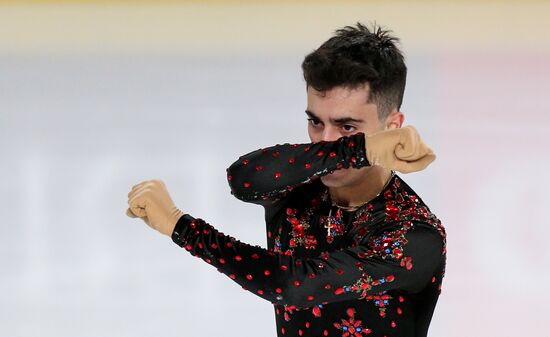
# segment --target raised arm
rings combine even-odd
[[[386,290],[399,289],[410,291],[419,291],[439,276],[436,272],[444,257],[444,237],[434,226],[421,222],[401,221],[377,236],[362,240],[354,247],[324,253],[314,258],[300,259],[247,244],[220,232],[201,219],[186,214],[180,218],[172,235],[172,240],[195,256],[202,259],[239,284],[245,289],[274,304],[302,307],[310,307],[331,302],[363,297]]]
[[[414,126],[410,125],[400,128],[381,130],[367,136],[362,131],[349,136],[343,136],[334,141],[322,141],[315,143],[292,144],[286,143],[256,150],[242,156],[227,169],[227,178],[233,195],[242,201],[260,204],[266,206],[274,203],[294,188],[336,170],[349,167],[358,168],[365,166],[378,165],[405,173],[413,172],[422,170],[436,159],[435,153],[423,142]]]
[[[352,167],[357,168],[370,165],[367,159],[365,147],[365,135],[362,131],[350,136],[344,136],[334,141],[322,141],[315,143],[292,144],[286,143],[256,150],[242,156],[227,169],[227,178],[233,195],[242,201],[265,205],[269,205],[276,201],[297,186],[307,183],[316,178],[330,173],[335,170]]]

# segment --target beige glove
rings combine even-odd
[[[422,141],[416,129],[411,125],[400,128],[383,130],[365,136],[365,144],[368,162],[372,165],[377,165],[404,173],[408,173],[422,170],[435,160],[436,156],[434,152]]]
[[[147,225],[163,234],[170,236],[178,220],[184,213],[175,206],[166,188],[165,184],[160,180],[154,179],[141,182],[134,186],[128,194],[128,203],[129,207],[126,212],[128,216],[133,218],[138,217],[142,218]]]

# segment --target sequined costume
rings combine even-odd
[[[301,144],[279,144],[254,151],[242,156],[227,169],[227,177],[233,195],[243,201],[264,206],[268,248],[247,244],[221,232],[200,218],[185,214],[177,223],[172,236],[174,242],[211,265],[247,290],[274,304],[277,331],[277,336],[376,336],[399,337],[426,336],[439,295],[446,262],[446,239],[444,227],[416,193],[394,172],[381,193],[354,212],[343,211],[332,204],[328,190],[318,177],[342,168],[370,166],[366,156],[364,134],[359,132],[336,140]]]

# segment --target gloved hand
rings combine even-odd
[[[377,165],[404,173],[408,173],[422,170],[435,160],[436,156],[434,152],[422,141],[416,129],[411,124],[404,127],[384,130],[369,134],[365,136],[365,144],[368,162],[372,165]]]
[[[178,220],[184,213],[175,206],[169,194],[163,181],[156,179],[144,181],[134,186],[128,194],[128,203],[129,207],[126,212],[128,216],[133,218],[140,217],[147,225],[163,234],[170,236],[172,233]]]

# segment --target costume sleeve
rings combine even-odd
[[[195,218],[185,213],[178,221],[172,235],[172,240],[195,256],[202,259],[239,284],[245,289],[274,304],[294,306],[298,308],[357,298],[387,290],[398,289],[409,291],[418,291],[428,284],[441,262],[443,247],[443,239],[432,226],[421,222],[400,221],[396,223],[396,229],[385,231],[368,239],[361,239],[354,247],[323,253],[317,257],[300,259],[241,242],[220,232],[200,218]]]
[[[334,141],[322,141],[314,143],[291,144],[286,143],[256,150],[242,156],[226,169],[228,181],[233,195],[240,200],[267,206],[278,200],[294,188],[316,178],[330,173],[335,170],[352,167],[357,168],[370,165],[367,159],[365,144],[365,135],[362,131],[349,136],[344,136]]]

